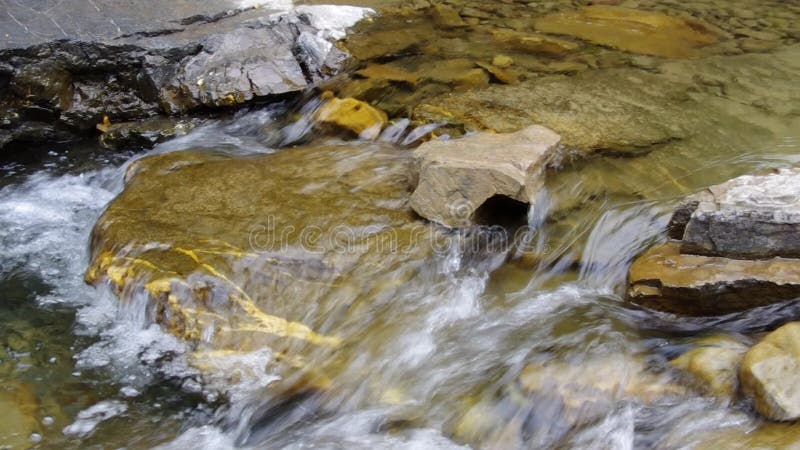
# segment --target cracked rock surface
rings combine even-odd
[[[73,38],[37,44],[23,48],[5,41],[0,56],[0,149],[12,143],[21,144],[67,141],[92,130],[107,117],[112,122],[137,120],[163,114],[176,115],[203,108],[216,108],[239,105],[256,99],[284,95],[300,91],[340,71],[346,64],[349,55],[333,46],[332,41],[343,36],[343,31],[369,13],[369,9],[352,7],[300,6],[287,12],[259,9],[228,10],[214,15],[198,14],[173,22],[161,29],[146,28],[136,32],[119,34],[112,38],[102,35],[101,39],[80,40],[89,37],[77,31]],[[137,12],[147,10],[136,5]]]

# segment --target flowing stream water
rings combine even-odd
[[[0,446],[24,442],[36,448],[457,448],[710,448],[727,430],[799,436],[796,426],[762,424],[745,401],[730,403],[703,396],[667,363],[699,336],[725,332],[747,340],[776,325],[800,317],[800,305],[792,302],[722,317],[680,317],[641,309],[624,301],[626,274],[631,260],[649,245],[665,238],[665,226],[679,197],[736,175],[798,164],[798,123],[778,120],[765,126],[774,132],[765,139],[741,139],[735,122],[725,115],[698,140],[677,142],[633,158],[608,155],[563,160],[549,171],[546,188],[527,217],[526,251],[516,244],[491,245],[491,230],[477,227],[454,232],[424,224],[449,244],[428,253],[415,247],[408,259],[381,266],[382,254],[364,253],[352,263],[353,281],[312,290],[319,311],[307,305],[311,298],[285,298],[287,314],[297,312],[347,343],[333,355],[312,351],[304,364],[325,372],[326,386],[276,393],[269,388],[286,374],[273,368],[278,348],[241,341],[199,369],[193,345],[155,323],[145,295],[132,295],[122,303],[109,286],[92,287],[84,284],[92,228],[109,203],[121,192],[130,163],[143,157],[187,150],[233,161],[281,153],[288,155],[280,163],[336,178],[367,166],[375,184],[403,172],[417,134],[405,121],[385,132],[380,142],[342,141],[310,129],[307,112],[284,104],[239,111],[229,117],[210,119],[187,134],[144,153],[110,153],[90,143],[50,151],[34,161],[4,164],[0,170],[0,377],[14,403]],[[321,160],[309,150],[293,161],[288,145],[295,142],[330,153]],[[378,213],[362,226],[389,226],[391,220]],[[394,192],[386,198],[388,210],[402,204],[404,193]],[[334,189],[319,178],[320,186],[287,184],[285,189]],[[702,73],[694,80],[702,90]],[[800,72],[786,69],[798,81]],[[244,278],[247,265],[237,268]]]

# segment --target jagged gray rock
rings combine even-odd
[[[330,42],[344,35],[342,31],[369,13],[369,9],[352,7],[300,6],[287,13],[265,13],[254,9],[228,14],[221,18],[195,18],[174,29],[129,34],[112,39],[91,42],[68,40],[55,41],[26,48],[9,48],[0,52],[0,148],[15,142],[28,143],[70,139],[90,131],[107,116],[113,122],[136,120],[163,114],[170,115],[183,114],[199,108],[215,108],[242,104],[255,99],[297,92],[344,69],[348,56]]]

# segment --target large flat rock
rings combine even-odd
[[[708,256],[684,254],[680,253],[680,243],[669,242],[649,249],[634,261],[629,271],[628,298],[635,302],[655,309],[682,314],[699,315],[713,315],[740,311],[781,301],[789,300],[800,296],[800,260],[780,258],[761,260],[747,260]]]

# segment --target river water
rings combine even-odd
[[[709,117],[703,137],[675,142],[640,156],[567,157],[548,174],[547,187],[525,220],[530,227],[525,250],[513,245],[485,246],[486,228],[451,232],[427,225],[456,244],[383,267],[368,255],[355,262],[352,286],[369,284],[359,272],[374,277],[374,292],[367,290],[328,320],[314,315],[338,310],[332,308],[299,314],[346,341],[335,355],[312,353],[305,362],[325,372],[326,384],[290,393],[270,389],[288,375],[273,368],[279,348],[232,342],[225,354],[198,365],[195,347],[154,323],[146,295],[128,295],[123,303],[109,286],[88,287],[83,279],[90,258],[89,239],[93,226],[108,205],[122,190],[128,165],[144,156],[188,150],[234,161],[295,150],[276,147],[275,142],[304,141],[304,148],[324,148],[332,154],[317,159],[310,150],[294,161],[290,153],[279,161],[336,179],[364,166],[386,178],[405,170],[409,144],[406,133],[385,133],[386,142],[345,142],[306,128],[302,119],[287,127],[287,117],[303,116],[292,105],[275,105],[208,120],[187,134],[145,153],[110,153],[91,143],[46,152],[34,161],[4,164],[0,170],[0,344],[0,379],[6,388],[0,403],[10,406],[7,423],[0,426],[0,446],[47,448],[437,448],[710,448],[718,441],[749,446],[746,436],[762,435],[777,448],[800,437],[795,427],[762,424],[745,401],[726,402],[703,396],[667,363],[700,336],[723,333],[748,341],[777,324],[800,317],[800,306],[792,302],[723,317],[685,318],[645,310],[623,302],[627,265],[645,247],[665,238],[665,225],[680,196],[740,174],[798,163],[798,116],[731,117],[728,110]],[[351,292],[334,284],[314,291],[315,298],[291,298],[295,309],[323,298],[336,307]],[[744,140],[737,132],[739,122],[771,130],[768,136]],[[783,97],[781,80],[761,79],[770,100]],[[707,69],[699,67],[693,82],[703,91]],[[385,226],[392,220],[375,214],[372,226]],[[315,188],[307,176],[304,187],[287,183],[285,189]],[[406,194],[394,192],[386,201],[402,201]],[[800,75],[794,66],[784,69],[798,81]]]

